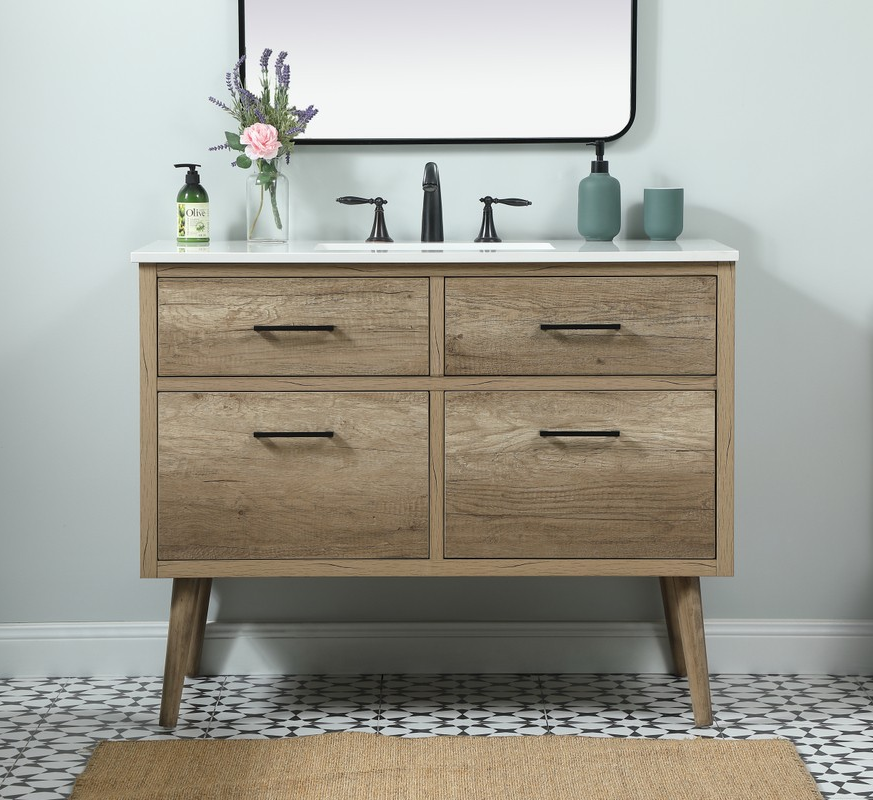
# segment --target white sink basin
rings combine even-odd
[[[383,251],[415,252],[448,251],[462,251],[471,252],[500,250],[505,251],[537,251],[554,250],[553,244],[546,242],[499,242],[495,243],[457,242],[366,242],[362,243],[350,242],[323,242],[315,245],[315,250],[328,251],[362,252]]]

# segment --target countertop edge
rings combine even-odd
[[[400,264],[455,263],[469,264],[508,263],[577,263],[736,262],[740,256],[737,250],[714,240],[692,240],[672,242],[653,242],[646,240],[626,240],[613,243],[588,243],[580,240],[552,241],[553,249],[451,250],[426,250],[367,250],[353,251],[336,251],[316,249],[318,242],[295,242],[284,245],[249,245],[245,241],[215,242],[203,247],[178,245],[169,240],[155,242],[131,252],[130,261],[137,264],[303,264],[340,265],[386,263]]]

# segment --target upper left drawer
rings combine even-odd
[[[424,375],[429,371],[429,319],[428,282],[427,278],[159,278],[158,283],[158,373],[165,376]]]

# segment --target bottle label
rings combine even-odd
[[[191,241],[209,241],[209,203],[177,203],[177,239]]]

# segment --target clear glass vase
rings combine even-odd
[[[246,190],[247,238],[248,242],[272,243],[284,243],[288,241],[288,229],[290,205],[290,191],[288,178],[280,171],[278,159],[267,160],[259,159],[247,177]]]

